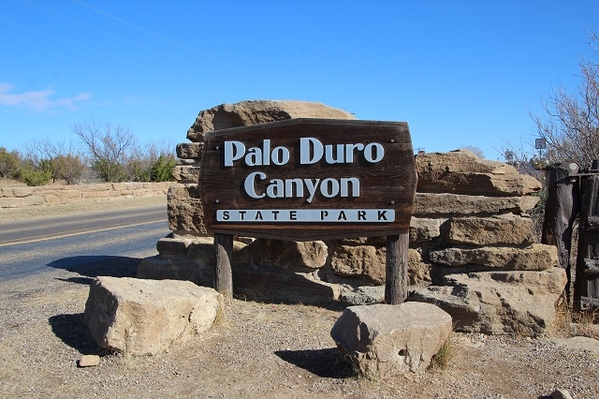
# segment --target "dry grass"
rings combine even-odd
[[[448,368],[452,362],[455,357],[456,353],[456,348],[453,342],[453,332],[445,342],[433,358],[431,364],[431,368],[444,370]]]
[[[556,306],[556,318],[551,333],[556,336],[566,337],[581,336],[599,339],[599,309],[576,312],[572,308],[568,307],[565,301],[561,300]]]

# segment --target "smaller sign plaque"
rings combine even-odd
[[[225,223],[229,222],[256,223],[389,223],[395,220],[395,213],[394,209],[269,209],[258,209],[236,210],[233,209],[229,210],[217,210],[216,215],[216,221]]]

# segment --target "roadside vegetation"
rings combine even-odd
[[[67,142],[52,141],[48,138],[42,141],[35,141],[20,151],[10,151],[0,146],[0,178],[17,180],[32,186],[38,186],[58,182],[66,184],[77,184],[83,182],[157,182],[173,180],[172,171],[175,165],[174,146],[169,143],[152,143],[140,145],[135,135],[129,128],[104,122],[86,120],[70,127],[75,140]]]

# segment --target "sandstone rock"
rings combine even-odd
[[[566,275],[564,269],[554,268],[548,271],[498,272],[482,272],[466,274],[456,274],[445,276],[444,286],[431,286],[417,291],[412,295],[412,299],[437,305],[452,316],[457,330],[490,334],[519,334],[533,336],[542,334],[555,320],[555,305],[566,284]]]
[[[199,142],[191,143],[183,143],[177,144],[176,149],[176,153],[178,158],[185,159],[194,159],[198,161],[201,159],[201,155],[203,150],[204,143]]]
[[[466,215],[470,216],[472,215],[487,216],[504,213],[512,213],[516,214],[529,213],[536,205],[541,198],[534,196],[498,197],[463,195],[443,193],[423,193],[417,192],[415,198],[413,215],[420,218],[435,217],[446,217]]]
[[[462,248],[449,248],[438,250],[430,251],[428,255],[430,260],[435,263],[454,267],[458,266],[473,265],[479,265],[488,268],[492,268],[508,270],[543,270],[550,269],[559,265],[556,247],[550,245],[540,244],[532,244],[524,248],[500,247]]]
[[[358,278],[368,283],[377,284],[384,284],[386,277],[386,248],[379,248],[369,245],[340,245],[335,248],[331,258],[331,265],[333,273],[339,276]]]
[[[439,350],[452,332],[452,319],[447,313],[433,305],[411,302],[398,305],[379,304],[347,307],[331,329],[331,335],[345,360],[349,358],[359,372],[372,379],[384,378],[399,373],[421,372],[428,367],[432,358]]]
[[[542,187],[540,183],[531,176],[524,174],[519,174],[515,168],[509,165],[494,161],[481,160],[469,151],[460,150],[447,153],[428,153],[416,155],[416,167],[418,175],[418,192],[447,193],[470,195],[508,196],[521,196],[540,191]]]
[[[409,239],[411,245],[425,243],[440,237],[441,233],[441,226],[447,220],[442,218],[420,218],[412,217],[410,222]]]
[[[522,217],[511,214],[489,217],[467,217],[451,218],[448,223],[448,232],[446,240],[450,244],[482,246],[492,245],[505,246],[524,246],[534,242],[533,232],[532,219],[527,217]]]
[[[410,248],[408,255],[408,284],[411,286],[417,286],[422,287],[430,284],[431,280],[431,266],[423,261],[420,253],[416,250]]]
[[[287,119],[302,118],[345,119],[357,119],[353,115],[345,111],[314,102],[291,101],[251,100],[232,104],[222,104],[200,112],[187,134],[188,139],[195,142],[204,141],[204,134],[211,131],[234,127],[254,125]]]
[[[77,363],[78,367],[84,368],[87,367],[91,367],[98,366],[100,363],[100,357],[97,355],[83,355],[78,361]]]
[[[201,287],[187,281],[159,280],[147,280],[101,276],[92,283],[85,309],[84,320],[94,338],[102,348],[111,349],[134,355],[153,355],[164,351],[173,345],[183,343],[195,334],[208,330],[215,320],[219,307],[219,294],[211,288]]]
[[[344,287],[341,290],[339,299],[343,303],[349,305],[363,305],[379,303],[383,303],[385,294],[385,286],[359,286],[354,288]]]
[[[180,165],[176,165],[173,169],[173,177],[177,182],[182,183],[189,183],[198,184],[200,177],[200,169],[199,165],[195,164],[184,164]]]
[[[167,206],[169,229],[174,232],[178,232],[182,234],[188,234],[207,235],[208,233],[205,226],[201,200],[198,186],[191,184],[178,184],[170,187],[167,196]]]
[[[291,271],[307,271],[320,268],[325,265],[328,255],[327,246],[321,241],[298,242],[263,239],[257,239],[248,246],[250,261],[252,264],[266,266],[274,266]]]

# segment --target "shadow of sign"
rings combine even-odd
[[[343,361],[337,348],[326,348],[328,349],[304,350],[290,350],[276,351],[273,353],[283,360],[323,378],[349,378],[357,376],[351,365]]]

